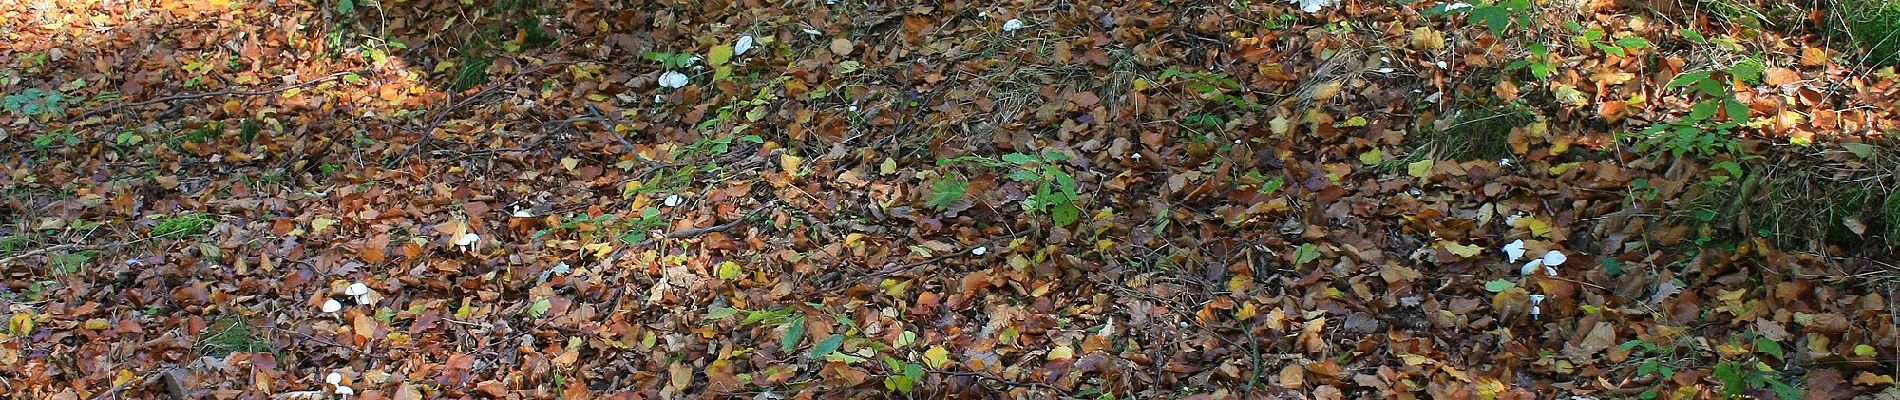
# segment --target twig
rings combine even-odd
[[[45,253],[49,252],[92,247],[92,246],[77,244],[61,244],[32,250],[13,255],[5,258],[0,258],[0,265],[10,265],[18,261]]]
[[[110,105],[83,113],[79,119],[83,119],[125,108],[142,106],[182,100],[193,100],[212,97],[229,96],[253,96],[273,94],[299,88],[307,87],[351,75],[368,74],[368,70],[362,71],[350,71],[334,73],[303,82],[266,90],[226,90],[185,94],[168,96],[143,101]]]

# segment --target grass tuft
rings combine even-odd
[[[1508,138],[1511,130],[1535,122],[1535,116],[1531,111],[1515,104],[1506,104],[1499,106],[1476,106],[1460,110],[1455,114],[1451,124],[1441,129],[1428,129],[1407,138],[1407,144],[1412,150],[1408,154],[1434,154],[1435,158],[1463,161],[1482,159],[1497,159],[1510,154]]]
[[[169,217],[159,222],[151,231],[151,238],[179,238],[199,235],[208,232],[218,221],[210,215],[199,213],[189,213]]]

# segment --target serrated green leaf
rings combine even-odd
[[[1078,220],[1080,215],[1080,209],[1070,202],[1056,203],[1050,211],[1052,217],[1059,226],[1066,226]]]
[[[797,345],[802,341],[805,334],[805,318],[803,314],[791,316],[786,323],[786,331],[781,339],[780,348],[781,352],[788,353],[796,349]]]

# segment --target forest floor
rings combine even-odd
[[[1900,399],[1895,283],[1900,282],[1900,84],[1894,68],[1900,7],[1861,1],[1179,1],[866,2],[862,1],[41,0],[0,2],[0,146],[5,158],[0,193],[0,391],[13,398],[946,398],[1845,398]]]

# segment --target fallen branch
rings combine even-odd
[[[253,96],[273,94],[299,88],[308,87],[354,74],[366,74],[370,71],[352,71],[335,73],[300,83],[264,90],[226,90],[185,94],[168,96],[138,102],[114,104],[89,111],[81,115],[79,119],[83,119],[121,109],[184,100],[193,100],[212,97],[231,96]]]

